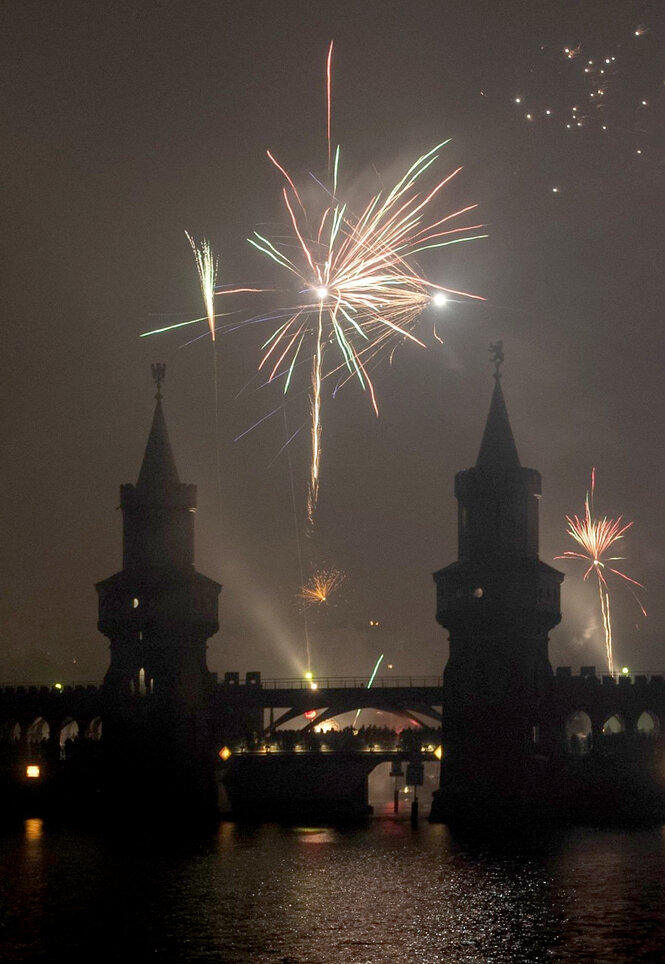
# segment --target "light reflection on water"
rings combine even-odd
[[[661,830],[628,832],[573,830],[528,840],[458,837],[443,826],[423,823],[414,831],[406,818],[381,817],[360,828],[249,826],[224,823],[209,833],[185,836],[175,828],[147,837],[144,823],[133,833],[109,836],[54,827],[34,820],[0,837],[0,960],[82,959],[86,954],[105,960],[142,959],[290,964],[440,964],[539,964],[543,962],[625,962],[665,960],[665,838]]]

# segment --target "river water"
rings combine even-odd
[[[104,961],[145,960],[293,964],[462,964],[538,964],[542,962],[665,962],[665,828],[625,832],[579,828],[517,840],[498,835],[470,839],[424,821],[412,829],[406,814],[395,817],[386,806],[382,813],[356,828],[245,826],[229,822],[196,833],[153,827],[147,817],[124,831],[104,834],[96,830],[74,830],[32,818],[0,834],[0,961]]]

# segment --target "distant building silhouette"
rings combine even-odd
[[[222,586],[194,569],[194,515],[196,508],[196,486],[180,483],[162,409],[160,385],[164,372],[158,367],[156,401],[153,419],[137,483],[120,486],[120,505],[123,515],[123,570],[96,585],[99,598],[99,629],[110,639],[110,664],[103,683],[106,707],[103,738],[109,786],[115,783],[132,795],[132,777],[143,787],[195,799],[199,790],[203,799],[212,778],[214,751],[209,730],[208,705],[217,680],[206,665],[206,640],[218,630],[218,597]]]
[[[515,819],[612,819],[665,813],[661,720],[665,720],[665,690],[662,677],[597,678],[594,667],[583,667],[581,676],[573,676],[569,667],[560,667],[554,675],[548,657],[548,632],[560,622],[560,586],[564,575],[538,559],[538,514],[542,480],[537,470],[521,467],[501,388],[502,345],[492,346],[496,368],[492,399],[476,465],[455,475],[455,492],[458,502],[458,560],[433,574],[437,589],[437,621],[449,631],[450,652],[443,679],[443,756],[440,788],[433,799],[432,820],[481,822],[512,815]]]
[[[538,559],[538,516],[541,479],[537,470],[521,467],[506,408],[497,364],[493,394],[476,466],[457,474],[454,487],[458,503],[458,561],[435,573],[438,622],[450,632],[450,656],[444,673],[443,716],[444,758],[441,787],[435,809],[442,816],[485,798],[510,795],[523,789],[540,742],[547,739],[539,713],[553,675],[547,652],[548,633],[560,620],[560,586],[564,575]]]

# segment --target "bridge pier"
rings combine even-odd
[[[221,778],[231,804],[233,814],[236,818],[273,820],[306,819],[328,820],[337,822],[356,821],[370,815],[372,811],[368,801],[368,777],[376,765],[383,760],[383,755],[348,753],[296,753],[253,753],[233,755]]]

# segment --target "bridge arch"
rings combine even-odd
[[[656,739],[660,736],[661,728],[660,720],[657,714],[648,708],[638,716],[636,724],[636,733],[641,737]]]
[[[102,738],[103,724],[102,717],[98,716],[90,720],[90,721],[85,729],[85,737],[94,741],[98,741]]]
[[[375,703],[371,698],[363,700],[361,707],[348,699],[336,699],[327,703],[310,703],[310,709],[305,711],[300,704],[285,710],[264,729],[266,734],[273,732],[285,724],[304,715],[307,721],[300,731],[304,733],[315,730],[327,721],[357,710],[379,710],[407,721],[411,724],[426,727],[433,724],[422,721],[422,716],[434,721],[434,725],[441,725],[441,712],[435,707],[415,701],[408,706],[397,704],[392,705],[381,700],[381,694],[379,690]],[[307,713],[316,713],[309,717]],[[344,695],[348,696],[348,690]]]
[[[3,723],[0,727],[0,741],[7,743],[19,743],[21,736],[21,727],[19,722],[14,718],[10,718]]]
[[[567,748],[574,755],[584,756],[591,752],[593,741],[593,727],[590,715],[582,708],[571,713],[567,718],[565,727]]]
[[[616,736],[626,733],[626,724],[623,715],[617,712],[607,716],[602,725],[602,733],[604,737],[609,736]]]
[[[38,716],[26,727],[26,742],[30,752],[38,752],[41,748],[42,744],[49,740],[51,731],[51,727],[44,717]]]
[[[76,739],[79,735],[80,730],[79,723],[74,719],[68,716],[60,725],[58,733],[58,741],[61,748],[62,749],[68,740]]]

